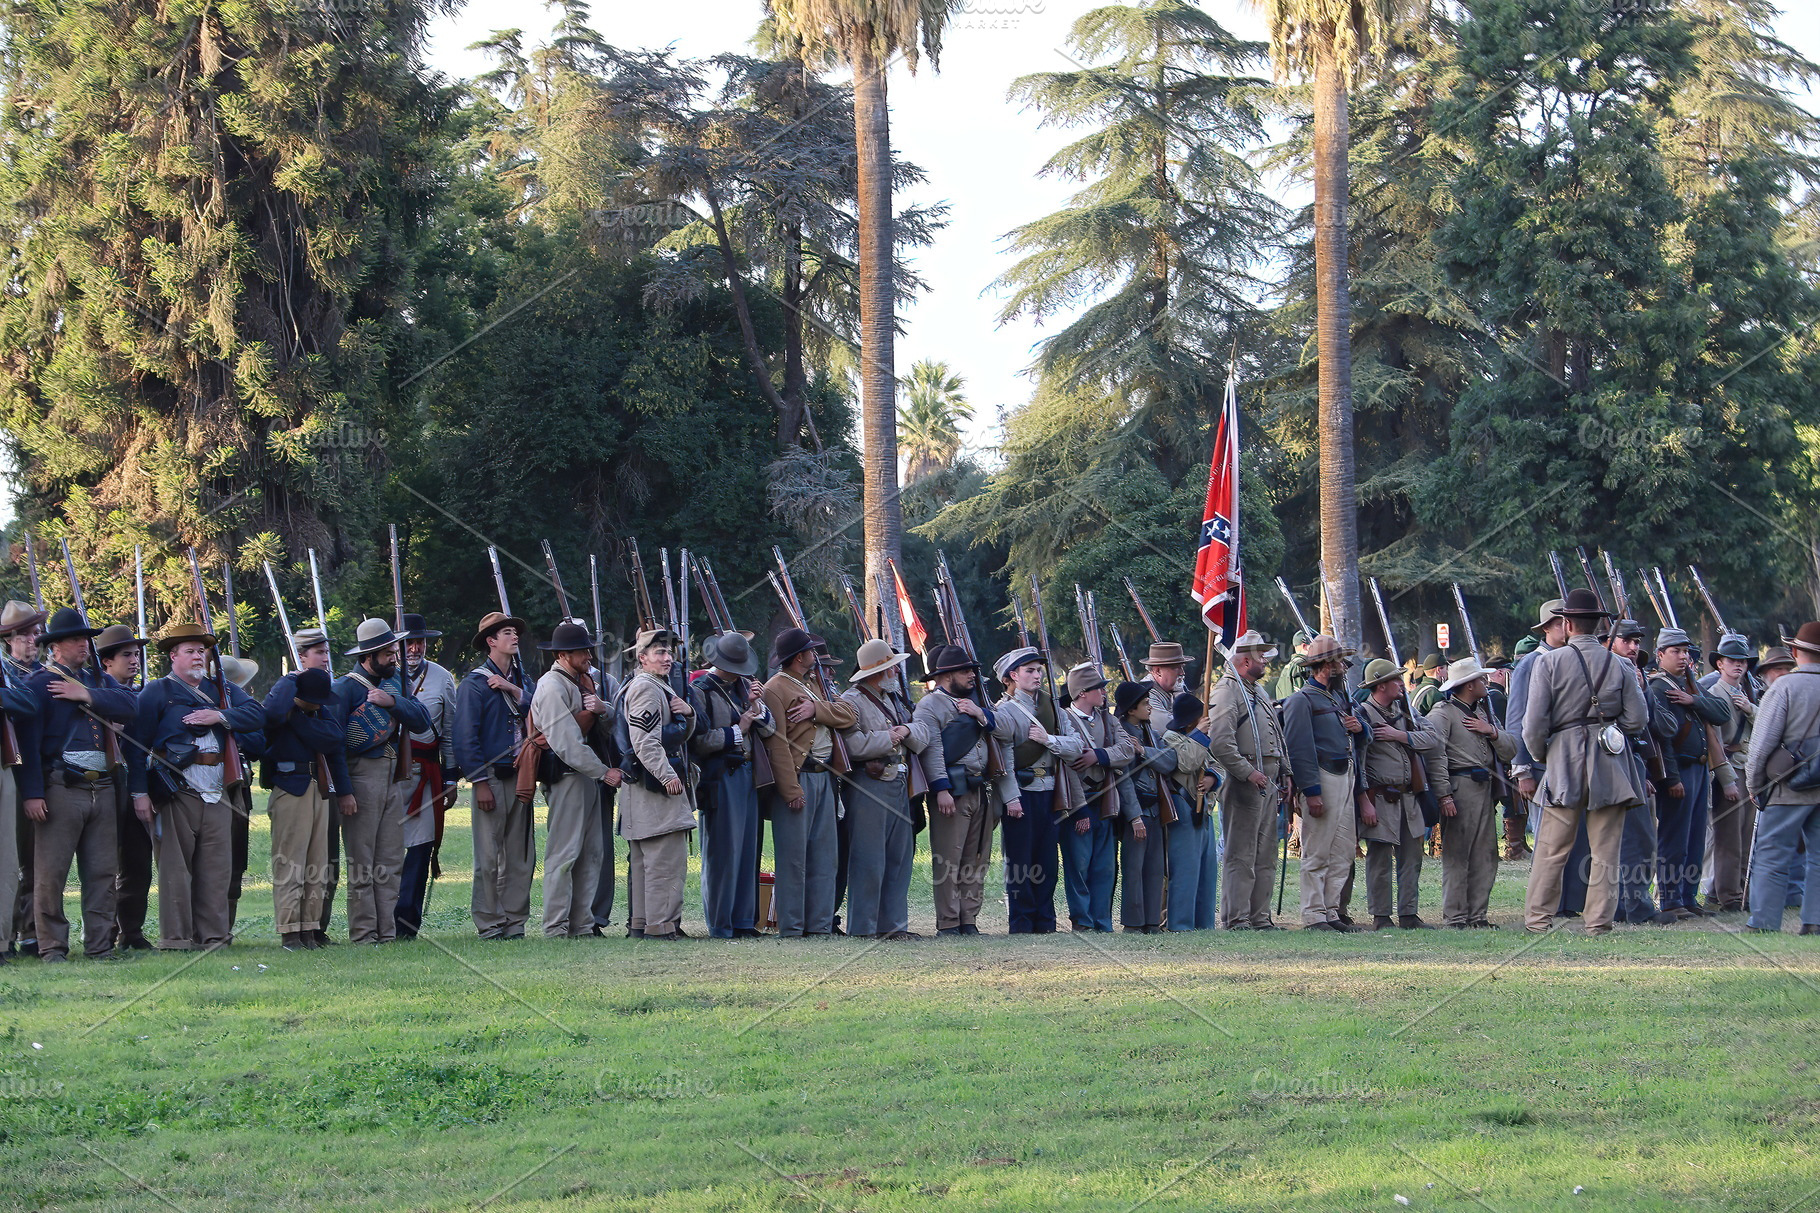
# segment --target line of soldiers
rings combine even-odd
[[[1805,888],[1797,852],[1820,853],[1820,684],[1781,675],[1820,673],[1820,622],[1756,662],[1745,637],[1727,634],[1698,684],[1687,634],[1662,628],[1649,670],[1638,665],[1643,630],[1580,590],[1545,605],[1498,712],[1489,671],[1466,657],[1412,696],[1403,668],[1374,659],[1348,694],[1354,654],[1326,635],[1304,637],[1276,702],[1263,681],[1277,650],[1256,630],[1239,637],[1205,705],[1188,689],[1181,645],[1153,643],[1141,679],[1111,687],[1096,663],[1075,665],[1052,696],[1047,653],[1022,646],[993,663],[1001,697],[987,700],[980,665],[957,645],[931,646],[914,700],[902,655],[881,639],[863,643],[843,694],[825,692],[837,662],[821,638],[792,627],[774,637],[768,681],[746,632],[708,636],[701,669],[687,678],[677,637],[658,627],[638,633],[624,686],[599,667],[596,638],[567,619],[540,645],[550,667],[533,682],[520,657],[524,620],[489,612],[471,637],[478,664],[460,677],[426,657],[434,632],[419,615],[361,621],[340,678],[319,628],[291,637],[299,661],[258,701],[244,691],[258,667],[223,654],[200,624],[175,623],[154,641],[13,602],[0,615],[6,680],[0,704],[19,741],[1,781],[0,896],[24,952],[62,961],[70,949],[63,890],[73,860],[81,886],[84,950],[216,948],[231,942],[246,855],[253,775],[268,789],[275,926],[287,950],[325,947],[336,889],[345,881],[349,941],[375,944],[418,934],[433,891],[445,815],[464,779],[471,785],[474,869],[470,915],[482,939],[523,938],[538,855],[533,806],[540,788],[548,804],[541,927],[547,937],[601,936],[615,908],[616,836],[626,842],[629,935],[681,939],[689,837],[700,825],[706,933],[723,939],[758,936],[761,838],[768,819],[776,868],[771,904],[779,935],[911,938],[907,900],[917,834],[928,828],[938,935],[975,935],[998,826],[1011,933],[1055,932],[1058,887],[1072,930],[1093,931],[1129,930],[1276,929],[1269,901],[1288,811],[1299,818],[1300,921],[1305,928],[1350,933],[1356,849],[1363,842],[1370,929],[1424,929],[1417,896],[1426,833],[1441,835],[1443,926],[1488,929],[1500,803],[1522,797],[1537,817],[1525,926],[1544,931],[1563,915],[1602,933],[1615,921],[1670,923],[1743,907],[1748,882],[1752,929],[1779,929],[1783,904]],[[156,945],[143,933],[154,860],[160,895]],[[148,642],[167,660],[164,678],[141,676]]]

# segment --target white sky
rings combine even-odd
[[[1001,327],[995,324],[1001,301],[990,284],[1012,264],[1000,241],[1007,230],[1057,209],[1077,185],[1037,177],[1042,164],[1072,136],[1066,129],[1038,129],[1038,114],[1021,111],[1006,100],[1009,85],[1021,75],[1068,69],[1067,32],[1076,18],[1105,0],[965,0],[944,41],[940,72],[894,70],[890,82],[893,147],[926,171],[926,185],[899,198],[899,205],[948,202],[949,222],[932,246],[915,253],[914,262],[930,288],[906,314],[907,332],[896,348],[896,370],[901,376],[919,358],[945,359],[966,379],[977,422],[970,439],[976,445],[994,442],[998,408],[1014,408],[1029,398],[1030,382],[1021,375],[1045,330],[1024,319]],[[744,50],[763,13],[762,0],[686,0],[658,3],[597,0],[591,23],[614,46],[654,48],[670,45],[689,57]],[[431,54],[432,64],[453,75],[471,75],[486,69],[483,57],[464,49],[497,28],[524,28],[529,42],[550,25],[549,12],[520,0],[470,0],[457,17],[437,23]],[[1778,23],[1778,33],[1809,58],[1820,61],[1820,11],[1807,0],[1784,0],[1791,10]],[[1264,24],[1247,0],[1205,0],[1205,10],[1236,35],[1263,39]]]

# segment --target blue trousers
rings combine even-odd
[[[426,905],[428,884],[434,840],[406,848],[400,871],[400,894],[395,913],[397,933],[400,938],[413,937],[418,934]]]
[[[1620,852],[1618,905],[1615,914],[1616,921],[1636,923],[1646,922],[1659,911],[1650,890],[1656,864],[1656,831],[1654,809],[1646,802],[1627,811],[1624,821]]]
[[[1023,816],[1016,818],[1005,816],[1002,825],[1005,882],[1009,911],[1009,933],[1050,933],[1056,930],[1055,894],[1060,865],[1059,825],[1053,814],[1054,791],[1022,789],[1020,794]]]
[[[1169,931],[1182,931],[1213,928],[1216,924],[1218,908],[1217,884],[1219,865],[1218,839],[1211,813],[1206,813],[1199,825],[1195,824],[1191,805],[1178,795],[1175,799],[1178,821],[1167,827],[1168,861],[1166,920]]]
[[[1562,877],[1562,895],[1556,915],[1584,914],[1590,869],[1590,845],[1584,815],[1580,815],[1574,843],[1568,855]]]
[[[1660,789],[1657,796],[1658,894],[1663,910],[1693,906],[1696,902],[1703,860],[1709,810],[1710,772],[1700,761],[1683,762],[1681,770],[1684,795],[1676,800]]]
[[[1760,811],[1749,871],[1749,926],[1778,931],[1791,886],[1802,885],[1801,918],[1803,925],[1820,923],[1820,805],[1771,804]],[[1805,874],[1800,872],[1796,844],[1806,841]]]
[[[699,788],[701,831],[701,878],[704,918],[710,937],[731,938],[736,929],[752,929],[756,926],[758,870],[761,838],[759,808],[750,764],[742,764],[703,781]]]
[[[1097,811],[1089,808],[1090,830],[1078,833],[1073,820],[1060,823],[1060,831],[1066,901],[1076,929],[1090,929],[1105,932],[1112,932],[1112,903],[1117,877],[1117,855],[1115,822],[1098,818]]]

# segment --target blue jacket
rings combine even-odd
[[[35,764],[40,744],[40,715],[38,698],[23,678],[15,676],[9,661],[8,676],[4,689],[0,691],[0,709],[11,719],[18,743],[18,753],[21,766]]]
[[[511,673],[497,670],[489,659],[463,677],[458,687],[453,740],[453,757],[462,775],[471,781],[487,779],[495,767],[512,764],[516,758],[515,738],[521,740],[526,730],[518,721],[528,721],[532,699],[532,688],[511,678]],[[505,695],[490,688],[487,682],[487,674],[500,674],[520,687],[517,718],[513,715]]]
[[[345,726],[338,702],[331,702],[312,712],[296,708],[296,672],[278,678],[263,702],[266,743],[264,769],[271,785],[293,796],[303,796],[315,772],[316,755],[325,757],[331,786],[322,790],[327,797],[353,792],[346,761]]]
[[[90,744],[91,727],[97,728],[92,717],[81,710],[84,705],[52,697],[48,688],[53,681],[70,680],[70,673],[49,664],[35,671],[26,683],[37,705],[38,724],[31,753],[23,758],[18,777],[20,799],[41,799],[49,776],[60,776],[62,757],[73,735],[81,730],[75,749],[105,748]],[[105,673],[84,665],[78,680],[90,689],[92,702],[87,706],[102,719],[124,725],[134,720],[134,694]],[[116,748],[132,750],[129,743]]]
[[[185,724],[183,718],[191,712],[217,704],[216,684],[206,678],[194,691],[172,675],[147,682],[138,695],[137,713],[128,735],[127,755],[131,791],[136,795],[148,793],[148,751],[179,768],[186,767],[195,756],[194,741],[205,732],[212,732],[219,743],[225,745],[225,728],[220,725],[202,727]],[[227,682],[226,728],[237,733],[262,730],[265,716],[258,702],[231,682]]]
[[[395,670],[378,684],[395,697],[395,705],[389,709],[367,703],[370,687],[349,674],[337,678],[333,684],[333,692],[344,729],[344,754],[349,759],[381,755],[392,738],[394,717],[403,723],[405,733],[425,731],[431,727],[430,715],[420,702],[405,692],[402,678]],[[357,723],[363,731],[363,739],[357,743],[352,736]]]
[[[1370,743],[1370,730],[1362,728],[1357,734],[1348,733],[1341,722],[1341,715],[1356,715],[1356,706],[1350,703],[1343,683],[1330,690],[1311,678],[1283,703],[1283,733],[1295,785],[1306,795],[1321,795],[1320,771],[1325,766],[1344,770],[1349,761],[1357,772],[1363,772],[1365,747]],[[1351,806],[1340,806],[1341,812]]]

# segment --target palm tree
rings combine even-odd
[[[1358,571],[1358,538],[1351,393],[1351,309],[1348,269],[1349,125],[1348,90],[1388,39],[1399,0],[1251,0],[1266,13],[1278,79],[1293,71],[1311,78],[1313,89],[1313,144],[1319,428],[1321,558],[1334,589],[1337,618],[1328,618],[1327,630],[1350,647],[1358,647],[1361,637]]]
[[[854,78],[854,114],[856,139],[861,375],[861,423],[864,448],[863,495],[866,606],[869,618],[878,610],[875,588],[889,560],[901,555],[903,527],[898,484],[894,357],[895,320],[892,254],[894,240],[886,74],[892,59],[901,54],[913,72],[921,52],[936,62],[951,0],[767,0],[778,30],[802,43],[805,62],[829,54],[851,67]]]
[[[905,481],[911,484],[952,464],[962,449],[961,423],[972,419],[973,409],[963,394],[964,379],[953,374],[947,363],[925,359],[913,365],[903,384],[906,402],[899,406],[896,423],[907,467]]]

